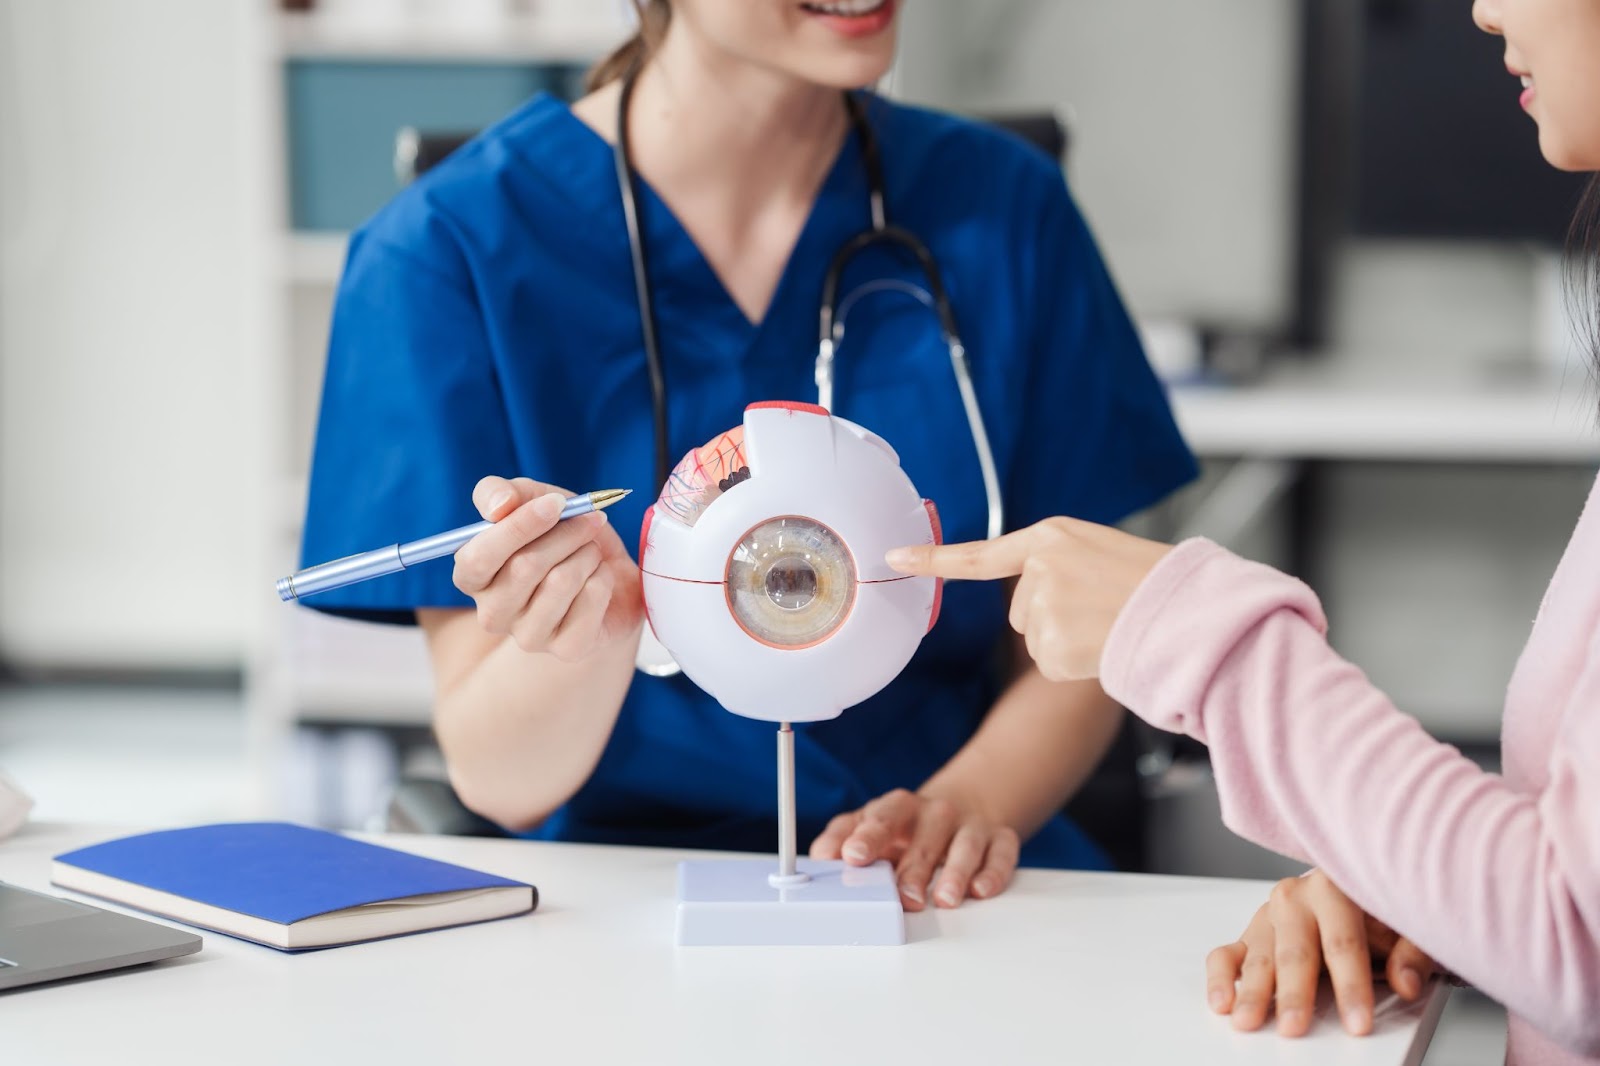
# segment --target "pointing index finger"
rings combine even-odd
[[[1020,575],[1029,554],[1026,529],[991,540],[945,545],[919,545],[895,549],[886,554],[886,562],[897,571],[914,576],[929,576],[963,580],[992,580]]]

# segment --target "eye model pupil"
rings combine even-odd
[[[797,611],[806,608],[816,597],[819,581],[817,572],[805,558],[791,556],[774,561],[766,576],[765,583],[766,593],[773,603],[784,610]]]

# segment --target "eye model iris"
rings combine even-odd
[[[731,614],[748,635],[770,646],[793,650],[809,647],[828,639],[842,626],[854,602],[857,578],[853,558],[839,537],[823,524],[803,517],[789,516],[766,521],[745,533],[730,555],[725,576],[727,599]]]

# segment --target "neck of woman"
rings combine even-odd
[[[810,206],[850,127],[840,92],[732,57],[674,25],[639,77],[630,107],[630,145],[637,170],[663,192],[692,189],[718,198],[735,217],[753,214],[779,203]]]

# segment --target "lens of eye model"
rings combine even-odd
[[[814,599],[819,585],[818,574],[806,559],[794,556],[779,558],[767,572],[765,586],[769,598],[782,609],[793,611],[805,609]]]

